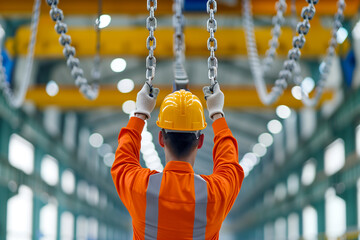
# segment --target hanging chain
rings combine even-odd
[[[184,27],[185,21],[184,16],[182,12],[183,6],[183,1],[181,0],[175,0],[173,6],[173,7],[175,13],[173,17],[173,23],[175,31],[174,36],[174,52],[176,59],[176,61],[183,62],[184,60],[184,54],[185,48],[184,35],[183,30],[184,32]]]
[[[75,56],[76,51],[74,47],[70,45],[71,43],[71,36],[67,35],[67,24],[63,22],[64,16],[63,11],[56,6],[59,4],[59,0],[46,0],[47,4],[51,6],[50,15],[51,19],[56,22],[55,27],[56,32],[60,35],[59,42],[64,48],[63,53],[67,61],[67,65],[71,70],[71,74],[75,82],[76,86],[78,86],[80,91],[87,99],[92,100],[96,99],[98,95],[99,91],[99,86],[95,83],[89,84],[87,79],[84,77],[84,73],[83,69],[79,66],[81,62]]]
[[[253,17],[252,17],[250,0],[243,0],[243,10],[246,35],[247,48],[250,61],[251,69],[255,81],[255,85],[261,100],[264,104],[269,105],[276,101],[287,87],[289,81],[292,77],[292,73],[301,55],[300,49],[305,45],[305,35],[310,31],[310,20],[315,16],[315,6],[318,2],[318,0],[306,0],[309,6],[303,7],[301,15],[303,21],[298,23],[296,30],[299,35],[293,37],[293,48],[288,53],[288,58],[283,65],[283,69],[279,73],[279,78],[275,81],[275,85],[269,94],[267,91],[259,58],[255,41]]]
[[[28,89],[32,72],[34,57],[34,52],[35,48],[38,29],[40,10],[41,4],[41,0],[35,0],[32,14],[31,27],[31,33],[30,42],[28,48],[28,53],[26,58],[24,79],[22,83],[20,84],[19,89],[16,96],[10,86],[9,82],[6,81],[6,76],[5,69],[3,66],[3,60],[1,54],[2,39],[5,39],[5,32],[3,35],[1,40],[0,38],[0,90],[2,91],[5,98],[9,105],[15,108],[21,107],[24,101],[26,93]]]
[[[151,87],[152,83],[153,78],[154,80],[155,75],[156,63],[156,59],[154,55],[154,51],[156,48],[156,39],[154,35],[154,31],[156,30],[157,26],[157,19],[156,19],[154,14],[157,8],[157,0],[147,0],[147,9],[149,12],[149,16],[146,20],[146,26],[149,31],[149,35],[147,38],[146,42],[146,46],[149,51],[149,54],[146,59],[146,78]]]
[[[210,36],[207,41],[207,47],[210,52],[210,56],[208,59],[208,77],[212,86],[215,85],[217,76],[218,65],[218,61],[215,55],[215,53],[217,49],[217,41],[214,35],[217,29],[217,22],[215,18],[215,14],[217,11],[217,4],[216,0],[208,0],[207,3],[207,13],[209,13],[209,18],[207,21],[207,30],[210,34]]]
[[[184,66],[185,58],[185,38],[184,33],[185,19],[183,13],[183,4],[184,4],[183,0],[175,0],[173,4],[173,9],[174,13],[173,17],[174,35],[174,44],[173,42],[174,49],[175,61],[173,65],[174,77],[174,90],[188,89],[189,80]]]
[[[266,52],[266,54],[265,58],[263,62],[263,71],[264,73],[268,71],[273,63],[275,58],[277,49],[279,46],[279,39],[281,32],[281,28],[284,23],[285,19],[284,18],[284,14],[286,11],[287,7],[286,0],[280,0],[276,3],[275,7],[276,5],[277,14],[273,17],[272,21],[273,25],[273,28],[271,32],[272,36],[272,38],[269,42],[269,48]]]
[[[337,4],[338,8],[336,13],[334,19],[331,37],[327,51],[327,53],[324,59],[320,65],[319,71],[320,73],[319,81],[317,83],[315,91],[316,92],[314,97],[311,99],[302,87],[302,102],[307,106],[312,107],[317,105],[324,90],[325,84],[328,77],[329,77],[330,69],[334,55],[335,55],[335,49],[337,45],[337,34],[338,30],[342,27],[342,22],[344,18],[345,0],[339,0]],[[303,79],[301,76],[301,69],[298,63],[296,69],[295,67],[294,81],[297,85],[302,86]]]
[[[100,57],[101,37],[100,22],[101,24],[100,20],[102,13],[102,0],[98,0],[98,14],[97,18],[95,22],[96,40],[96,54],[94,58],[94,63],[93,68],[91,72],[92,80],[95,81],[100,81],[101,76],[100,65],[101,58]]]

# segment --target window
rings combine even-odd
[[[286,220],[283,218],[278,218],[275,222],[274,226],[275,230],[275,239],[278,240],[286,240]]]
[[[275,240],[274,237],[274,227],[273,223],[266,223],[264,227],[264,240]]]
[[[283,200],[286,198],[286,187],[284,183],[280,183],[276,185],[275,190],[275,197],[278,201],[282,201]]]
[[[303,185],[307,186],[311,184],[312,184],[315,179],[316,175],[316,169],[315,160],[313,159],[309,159],[304,165],[302,172],[301,181]]]
[[[356,129],[356,152],[359,157],[360,155],[360,125],[358,125]]]
[[[19,169],[28,174],[32,173],[34,169],[34,146],[29,142],[23,138],[16,134],[12,134],[10,137],[9,144],[9,161],[11,165]]]
[[[327,147],[325,151],[324,162],[325,173],[328,175],[331,175],[337,172],[344,166],[345,162],[345,148],[344,141],[341,139],[337,139]]]
[[[47,155],[42,159],[41,166],[41,176],[44,181],[48,184],[52,186],[54,186],[58,183],[59,177],[59,168],[57,160],[52,157],[48,155]]]
[[[294,195],[298,192],[299,188],[299,178],[297,174],[292,174],[288,177],[287,182],[287,188],[289,195]]]
[[[101,224],[99,228],[99,239],[108,239],[107,236],[107,230],[106,225],[102,224]]]
[[[92,205],[98,205],[99,203],[99,192],[97,187],[93,186],[92,186],[88,188],[87,199],[88,203]]]
[[[83,216],[78,216],[76,222],[77,226],[76,231],[76,239],[79,240],[87,240],[88,224],[88,223],[87,219]]]
[[[30,188],[23,185],[19,187],[19,194],[9,199],[7,205],[7,230],[6,228],[7,234],[7,240],[32,240],[32,226],[33,198],[33,194]]]
[[[65,193],[70,194],[74,193],[75,189],[75,177],[72,171],[68,169],[63,171],[61,179],[61,185],[62,189]]]
[[[81,180],[78,182],[77,189],[77,195],[79,199],[86,200],[88,195],[90,195],[89,192],[89,187],[87,183],[85,181]]]
[[[303,210],[303,217],[302,221],[303,227],[303,235],[305,239],[310,240],[316,240],[317,238],[318,230],[318,226],[317,221],[318,223],[317,217],[317,213],[315,209],[311,206],[306,206]]]
[[[299,216],[295,213],[291,213],[288,217],[288,239],[291,240],[298,240],[299,238],[299,220]]]
[[[62,213],[60,221],[60,239],[63,240],[73,240],[74,238],[74,216],[69,212],[65,212],[63,213]]]
[[[346,205],[344,200],[336,195],[334,188],[330,188],[326,191],[325,196],[325,217],[326,229],[326,233],[330,240],[331,239],[336,239],[345,233],[346,229]]]
[[[40,236],[42,236],[42,238],[40,239],[47,240],[56,240],[57,230],[57,207],[54,203],[50,203],[46,205],[40,210]]]
[[[90,218],[88,221],[88,230],[87,239],[98,239],[98,221],[94,218]]]

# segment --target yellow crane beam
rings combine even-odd
[[[145,27],[123,27],[121,28],[107,28],[102,30],[101,37],[101,55],[110,57],[115,56],[138,56],[143,57],[147,55],[148,51],[145,46],[146,39],[149,34]],[[35,51],[35,58],[63,58],[62,51],[62,46],[58,43],[59,36],[54,29],[54,24],[47,15],[41,16],[38,32],[38,36]],[[239,27],[235,28],[223,27],[216,32],[216,37],[218,41],[218,46],[217,57],[232,57],[242,55],[247,55],[244,30]],[[306,43],[301,52],[303,58],[317,58],[325,54],[331,34],[331,29],[324,29],[319,22],[315,18],[312,23],[310,31],[306,37]],[[95,55],[96,35],[93,26],[87,27],[70,27],[68,33],[72,38],[72,45],[76,47],[76,55],[79,57],[91,57]],[[200,56],[205,57],[209,55],[206,44],[209,34],[206,30],[206,27],[193,27],[189,26],[185,30],[186,56]],[[156,57],[163,58],[169,58],[173,56],[173,28],[169,27],[159,27],[155,33],[157,41],[157,47],[155,51]],[[31,30],[29,26],[23,26],[18,29],[14,37],[7,39],[6,47],[12,55],[26,55],[28,50],[28,43]],[[271,27],[257,27],[255,31],[259,54],[263,56],[268,48],[271,37]],[[293,29],[285,26],[279,39],[280,45],[277,53],[281,56],[286,56],[288,51],[292,46]],[[348,43],[341,45],[341,48],[347,48]]]
[[[47,94],[44,86],[36,86],[29,89],[27,93],[26,99],[30,101],[40,108],[44,108],[50,106],[56,106],[62,109],[69,110],[86,110],[104,107],[121,108],[123,103],[128,100],[132,100],[135,101],[137,93],[140,90],[141,86],[136,86],[132,92],[128,93],[120,93],[115,86],[101,86],[98,98],[94,101],[90,101],[86,99],[81,95],[76,87],[72,86],[60,86],[60,91],[56,96],[51,97]],[[258,97],[256,90],[252,87],[246,87],[222,85],[222,90],[225,95],[225,107],[241,109],[248,108],[265,108]],[[272,107],[283,104],[295,109],[303,107],[302,102],[293,98],[290,89],[287,89],[277,102]],[[158,108],[166,95],[172,92],[171,86],[155,86],[160,88],[160,92],[157,103]],[[202,86],[191,86],[190,89],[195,95],[199,96],[204,106],[207,106],[203,97]],[[331,100],[334,94],[332,90],[325,90],[325,91],[319,103],[320,105],[326,101]]]
[[[103,12],[109,14],[124,14],[128,15],[147,14],[146,1],[140,0],[123,1],[115,0],[107,0],[103,2]],[[98,0],[60,0],[59,7],[63,9],[66,15],[96,15],[98,10]],[[27,0],[18,0],[14,1],[4,0],[0,0],[0,15],[7,17],[11,17],[15,14],[26,14],[30,15],[32,9],[33,1]],[[275,2],[278,0],[257,0],[252,2],[254,15],[273,15],[275,12]],[[337,0],[321,0],[316,6],[316,15],[332,15],[335,13]],[[234,4],[226,4],[226,1],[218,3],[219,14],[228,14],[241,15],[241,0],[237,0]],[[161,15],[172,14],[172,0],[163,0],[158,2],[158,9],[156,14]],[[345,12],[345,16],[352,16],[356,15],[359,8],[359,0],[347,0],[346,2],[347,6]],[[299,15],[303,6],[307,5],[306,1],[296,1],[297,11]],[[44,6],[41,12],[48,12],[49,8],[48,6]],[[287,0],[288,6],[291,4],[291,0]],[[288,8],[287,14],[290,14],[290,6]]]

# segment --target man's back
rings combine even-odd
[[[132,118],[127,127],[122,129],[119,136],[119,146],[116,153],[116,159],[112,168],[112,174],[115,185],[120,197],[133,219],[134,239],[217,239],[223,221],[230,210],[240,189],[244,176],[242,168],[238,163],[237,143],[227,126],[225,119],[220,119],[214,122],[213,126],[215,135],[214,141],[215,143],[213,155],[214,161],[214,173],[209,176],[200,176],[195,174],[191,165],[187,162],[173,161],[168,162],[162,173],[142,168],[139,163],[139,155],[141,136],[141,132],[144,122],[137,118]]]

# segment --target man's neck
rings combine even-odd
[[[194,166],[194,164],[197,152],[197,149],[193,150],[188,156],[181,158],[175,157],[165,146],[165,159],[166,163],[170,162],[171,161],[176,161],[187,162]]]

